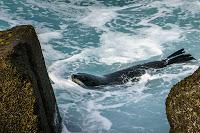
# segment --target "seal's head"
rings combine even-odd
[[[83,87],[90,86],[97,86],[105,84],[104,78],[97,76],[89,74],[83,73],[79,73],[75,74],[72,74],[71,77],[72,81]]]

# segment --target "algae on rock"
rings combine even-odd
[[[35,132],[57,133],[61,132],[61,119],[56,102],[53,90],[48,76],[43,57],[41,49],[40,44],[35,31],[33,27],[29,25],[24,25],[22,26],[18,26],[6,31],[0,31],[0,132],[4,133],[11,132],[19,133],[26,132],[34,133]]]
[[[170,128],[170,133],[200,133],[200,68],[194,72],[191,76],[189,76],[175,85],[174,85],[169,94],[166,101],[166,110],[167,116],[171,129]]]

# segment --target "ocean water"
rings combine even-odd
[[[17,25],[26,24],[32,24],[35,28],[40,40],[49,75],[52,81],[54,90],[64,125],[63,133],[164,133],[169,133],[169,126],[165,112],[165,100],[172,86],[182,79],[195,71],[199,67],[200,53],[200,0],[0,0],[0,30],[7,29]],[[124,85],[104,87],[102,90],[88,90],[81,87],[74,83],[70,79],[70,75],[74,73],[81,72],[89,73],[99,75],[105,74],[134,65],[150,61],[162,59],[180,48],[185,48],[187,52],[192,54],[198,61],[182,64],[175,64],[157,71],[150,71],[143,75],[138,83],[128,83]]]

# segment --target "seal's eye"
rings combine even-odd
[[[76,79],[74,78],[78,77],[74,74],[72,74],[71,77],[72,79]]]

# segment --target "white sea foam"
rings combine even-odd
[[[102,28],[106,23],[110,21],[117,16],[116,9],[112,8],[114,9],[110,8],[108,9],[100,8],[90,8],[90,11],[88,15],[82,18],[79,22],[86,24],[92,27]]]
[[[66,79],[62,77],[61,76],[59,72],[60,72],[59,70],[58,74],[56,71],[51,72],[50,70],[49,75],[50,78],[55,84],[56,82],[57,88],[61,89],[72,88],[74,88],[80,90],[82,90],[82,87],[78,86],[78,85],[71,81],[71,79]]]
[[[104,33],[101,37],[101,46],[97,49],[95,53],[97,53],[100,59],[99,60],[99,61],[107,64],[111,64],[119,62],[121,63],[125,63],[137,61],[143,59],[143,60],[149,58],[149,55],[153,56],[158,55],[160,55],[162,52],[159,47],[160,47],[154,40],[147,38],[137,38],[137,37],[122,33],[112,32],[108,32],[110,33]]]
[[[95,106],[99,106],[95,104],[94,101],[89,101],[86,108],[89,114],[86,118],[86,120],[84,122],[84,126],[86,126],[86,131],[90,131],[92,133],[93,131],[96,132],[94,131],[102,132],[104,130],[108,130],[110,129],[112,125],[111,121],[106,118],[103,116],[101,114],[97,109],[98,107]]]
[[[98,57],[100,62],[108,64],[111,64],[119,62],[122,63],[126,63],[138,61],[142,59],[143,60],[147,59],[153,56],[161,55],[162,53],[162,48],[165,42],[176,41],[180,38],[181,34],[181,30],[177,28],[173,28],[172,30],[164,30],[157,26],[154,26],[154,27],[146,29],[143,30],[139,36],[131,35],[123,33],[114,32],[110,32],[104,33],[101,37],[101,46],[91,51],[90,53],[95,53],[97,57]]]
[[[56,51],[51,43],[50,45],[50,41],[57,39],[61,39],[63,37],[62,35],[62,31],[56,31],[52,32],[51,31],[47,32],[38,34],[38,37],[41,43],[41,48],[42,46],[44,56],[46,60],[47,65],[48,65],[51,63],[48,61],[53,60],[57,60],[65,58],[66,54],[63,53],[57,50]]]
[[[47,32],[38,34],[38,36],[41,42],[44,43],[48,43],[50,40],[55,39],[61,39],[63,37],[61,32],[57,31],[53,31],[51,32]]]
[[[65,125],[62,123],[62,133],[70,133]]]
[[[116,32],[105,32],[101,35],[100,42],[101,46],[94,48],[87,48],[83,49],[80,53],[72,56],[64,60],[56,62],[55,65],[57,64],[59,66],[60,63],[76,61],[78,61],[76,60],[88,62],[95,57],[98,62],[104,63],[110,65],[114,63],[128,63],[147,59],[154,56],[161,55],[165,43],[169,43],[174,41],[178,41],[181,39],[182,33],[182,32],[184,32],[174,25],[171,25],[172,29],[168,30],[165,30],[158,26],[152,24],[151,28],[146,28],[142,29],[139,33],[139,35],[132,35],[124,33]]]
[[[63,53],[59,51],[54,49],[53,46],[54,45],[47,44],[49,45],[45,44],[42,44],[41,47],[42,47],[44,56],[47,61],[50,60],[57,60],[65,58],[66,54]]]
[[[191,0],[193,1],[183,0],[163,0],[161,1],[155,1],[150,4],[152,6],[159,7],[161,9],[165,8],[165,9],[170,7],[171,9],[171,7],[174,8],[180,8],[186,11],[189,11],[194,14],[197,13],[199,13],[200,12],[200,8],[199,7],[200,3],[199,1],[195,1]],[[168,11],[170,11],[169,9]]]
[[[2,9],[5,8],[3,5],[4,4],[0,5],[0,20],[6,21],[7,23],[13,26],[18,24],[18,20],[14,20],[13,18],[13,14],[12,16],[9,15],[8,10]]]
[[[164,43],[172,41],[176,41],[180,39],[182,31],[175,27],[173,29],[169,30],[164,30],[158,26],[154,26],[154,27],[146,29],[143,30],[139,36],[131,35],[123,33],[115,32],[106,32],[102,34],[100,39],[101,43],[100,47],[94,48],[86,48],[80,53],[72,56],[68,58],[61,61],[56,62],[53,66],[58,66],[62,63],[65,63],[79,60],[80,61],[89,61],[94,58],[90,57],[95,57],[98,61],[99,62],[104,63],[110,65],[114,63],[128,63],[147,59],[154,56],[161,55]]]
[[[165,81],[163,82],[170,82],[174,79],[178,79],[180,80],[187,75],[191,74],[199,67],[195,65],[185,65],[187,64],[183,65],[180,69],[181,69],[180,71],[182,72],[176,73],[168,73],[166,72],[153,75],[149,78],[149,80],[162,79]],[[174,69],[176,68],[171,68]]]
[[[160,27],[156,25],[152,25],[151,28],[145,29],[144,28],[141,32],[140,30],[141,33],[145,33],[144,36],[145,36],[145,34],[149,37],[147,38],[152,39],[154,40],[160,45],[161,45],[168,42],[174,41],[178,41],[180,40],[183,33],[183,32],[180,28],[175,25],[171,25],[173,24],[169,25],[173,28],[169,30],[165,30]]]

